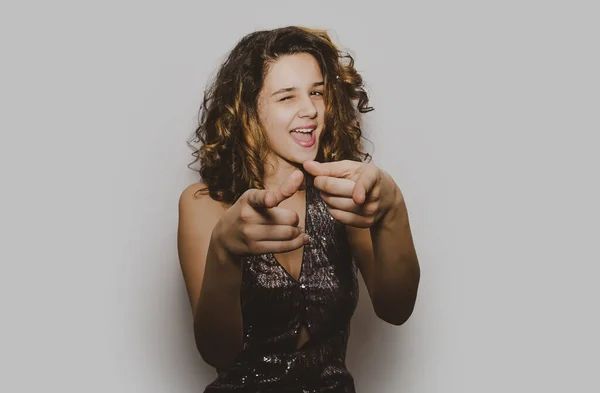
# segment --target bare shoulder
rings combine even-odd
[[[218,221],[229,206],[223,202],[215,200],[210,196],[206,187],[203,183],[193,183],[185,188],[182,192],[179,199],[179,218],[181,223],[182,220],[208,224],[213,221]]]
[[[193,183],[187,186],[182,192],[179,199],[179,203],[180,207],[196,209],[206,207],[216,208],[221,207],[224,211],[228,207],[222,202],[214,200],[209,194],[206,185],[203,183],[197,182],[199,183]]]
[[[211,198],[203,183],[195,183],[186,187],[182,192],[179,199],[179,208],[177,234],[177,244],[179,260],[186,285],[191,305],[194,310],[203,279],[207,253],[214,228],[227,209],[225,204]]]
[[[189,239],[193,242],[207,240],[212,232],[213,228],[226,211],[228,207],[225,203],[215,200],[209,195],[205,185],[202,183],[193,183],[185,188],[182,192],[179,199],[179,214],[178,237],[180,242],[184,242]]]

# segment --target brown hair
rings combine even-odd
[[[258,119],[257,100],[269,64],[284,55],[306,53],[313,55],[318,63],[324,78],[325,122],[319,145],[319,152],[316,159],[322,162],[344,160],[364,161],[371,156],[361,150],[362,133],[358,121],[359,114],[374,110],[368,104],[369,100],[363,86],[363,79],[354,67],[354,60],[350,54],[340,51],[332,41],[326,31],[293,26],[257,31],[247,35],[240,40],[221,65],[215,79],[205,92],[203,102],[200,108],[199,123],[191,142],[200,143],[192,154],[196,159],[190,164],[200,161],[199,173],[213,199],[232,204],[249,188],[264,188],[264,163],[269,150],[265,135]]]

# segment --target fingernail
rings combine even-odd
[[[304,241],[305,243],[309,243],[310,242],[310,238],[309,235],[305,234],[304,237]]]

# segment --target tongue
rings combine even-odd
[[[311,133],[302,133],[300,132],[292,131],[293,134],[296,139],[303,141],[310,141],[311,139]]]

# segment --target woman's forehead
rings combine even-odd
[[[319,82],[322,82],[323,77],[316,59],[311,54],[295,54],[281,57],[269,65],[265,79],[265,88],[271,90],[271,94],[282,89],[303,88],[310,87]]]

